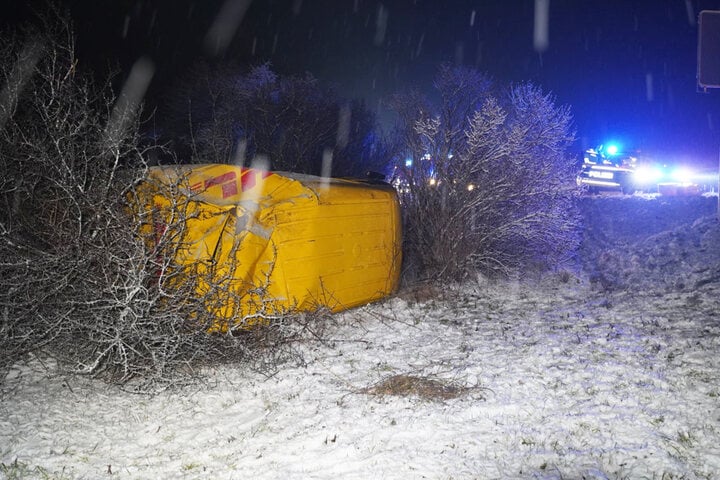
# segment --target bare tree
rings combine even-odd
[[[498,93],[488,78],[474,70],[460,67],[442,66],[435,83],[440,99],[437,109],[424,96],[414,93],[394,97],[393,104],[400,120],[396,134],[397,162],[394,181],[400,191],[405,219],[405,250],[410,265],[421,278],[459,278],[476,269],[508,273],[514,269],[556,264],[575,247],[573,200],[575,194],[573,164],[566,151],[573,140],[569,108],[555,106],[553,97],[530,84],[513,85],[505,93]]]

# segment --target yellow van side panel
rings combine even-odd
[[[262,320],[265,315],[297,310],[306,311],[323,307],[338,311],[380,299],[396,290],[399,279],[401,256],[401,228],[397,196],[391,187],[354,181],[265,172],[228,165],[196,165],[175,167],[154,167],[150,173],[150,182],[155,186],[149,208],[159,210],[163,221],[170,223],[173,218],[185,218],[184,228],[174,260],[181,265],[198,265],[205,276],[197,287],[197,294],[207,298],[207,307],[217,318],[217,329],[247,326]]]

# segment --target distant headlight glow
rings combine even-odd
[[[634,175],[635,181],[640,184],[649,184],[658,182],[662,180],[664,175],[663,171],[659,168],[655,167],[639,167],[635,170]]]
[[[678,168],[672,172],[671,176],[673,180],[682,183],[691,183],[694,175],[693,172],[686,168]]]

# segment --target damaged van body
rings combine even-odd
[[[321,308],[338,311],[378,300],[394,292],[398,286],[401,258],[401,233],[399,203],[394,189],[386,183],[265,171],[222,164],[153,166],[140,190],[141,211],[145,213],[142,229],[153,246],[172,244],[172,263],[197,276],[192,287],[216,320],[213,330],[224,330],[248,327],[274,315],[297,311],[309,311]]]

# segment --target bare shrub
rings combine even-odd
[[[505,93],[499,93],[487,77],[472,69],[442,66],[435,83],[440,99],[437,108],[425,97],[416,93],[398,95],[392,101],[399,118],[399,127],[396,132],[397,160],[394,183],[400,192],[405,222],[405,255],[416,277],[460,279],[473,270],[508,273],[519,268],[558,264],[577,244],[573,198],[575,194],[573,161],[565,152],[573,140],[569,108],[555,106],[553,98],[532,84],[513,85]]]
[[[375,116],[360,102],[343,100],[333,89],[322,86],[313,76],[279,76],[266,64],[247,70],[235,67],[199,65],[175,86],[163,108],[162,135],[170,140],[177,155],[184,161],[195,163],[226,163],[250,165],[258,156],[267,159],[270,169],[319,175],[329,173],[335,176],[364,176],[367,170],[381,170],[387,163],[384,146],[375,130]]]
[[[4,96],[2,106],[4,122],[0,131],[0,158],[3,175],[0,195],[2,199],[0,256],[2,263],[0,295],[3,311],[3,367],[15,361],[24,353],[43,350],[71,360],[77,370],[89,373],[120,367],[130,376],[136,363],[134,356],[148,354],[129,342],[124,330],[132,330],[152,306],[143,278],[143,249],[123,214],[124,192],[135,179],[121,174],[121,166],[141,166],[141,158],[133,128],[114,136],[109,135],[108,121],[114,100],[107,89],[97,89],[78,69],[71,30],[68,25],[47,22],[45,33],[31,31],[16,35],[4,48],[2,67]]]
[[[0,86],[0,238],[0,373],[31,352],[55,357],[62,368],[79,374],[96,375],[121,384],[139,378],[145,386],[169,383],[180,372],[185,373],[200,365],[240,359],[264,345],[229,335],[208,335],[214,318],[207,304],[223,300],[214,289],[199,289],[199,284],[207,279],[201,265],[178,265],[176,252],[183,247],[183,233],[187,226],[184,205],[177,205],[176,214],[159,237],[144,229],[153,211],[138,209],[138,186],[145,182],[144,150],[139,147],[137,106],[114,96],[107,86],[98,87],[80,71],[74,50],[72,30],[68,22],[56,19],[46,21],[40,30],[14,34],[3,44]]]

